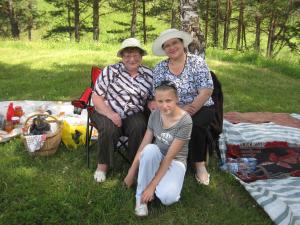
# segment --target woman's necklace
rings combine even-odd
[[[177,60],[174,60],[170,59],[168,64],[170,72],[177,76],[181,74],[183,72],[185,65],[186,59],[186,55],[185,53],[184,57],[181,58]]]

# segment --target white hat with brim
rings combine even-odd
[[[163,31],[160,35],[154,42],[152,46],[152,50],[154,55],[161,56],[167,55],[166,54],[163,48],[163,44],[167,41],[174,38],[178,38],[183,40],[184,47],[187,48],[190,43],[191,43],[193,39],[191,35],[189,33],[175,29],[170,29]]]
[[[142,52],[142,56],[147,55],[147,54],[146,50],[142,48],[140,42],[135,38],[129,38],[127,39],[126,39],[122,42],[120,50],[117,52],[117,56],[120,57],[122,57],[122,52],[125,50],[123,49],[130,48],[139,48]]]

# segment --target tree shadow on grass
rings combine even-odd
[[[1,100],[70,100],[80,96],[83,90],[90,85],[90,73],[92,65],[86,64],[72,64],[62,65],[54,64],[54,69],[33,69],[28,65],[21,64],[17,65],[11,65],[0,63],[1,70],[0,73],[0,92]]]
[[[1,100],[53,100],[51,101],[58,100],[69,101],[80,96],[83,90],[90,85],[90,71],[93,64],[69,64],[61,65],[57,63],[52,64],[50,68],[40,69],[33,69],[30,64],[23,64],[13,65],[2,63],[0,61],[0,92]],[[150,59],[146,58],[144,61],[145,65],[152,67],[157,63],[157,59]],[[101,63],[96,66],[103,68],[107,65],[102,63]]]

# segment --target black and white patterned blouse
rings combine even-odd
[[[135,113],[142,112],[147,102],[151,96],[153,80],[152,70],[144,66],[140,66],[138,70],[138,74],[134,79],[126,70],[124,64],[121,62],[116,64],[105,67],[100,75],[97,80],[94,88],[94,92],[98,95],[103,97],[108,105],[116,112],[120,115],[122,119],[123,119]]]
[[[185,65],[183,70],[181,74],[177,76],[173,74],[169,69],[168,65],[169,59],[164,60],[156,65],[153,71],[154,87],[158,86],[161,81],[167,80],[171,81],[176,84],[179,96],[179,105],[185,105],[191,103],[198,94],[198,90],[204,88],[208,88],[213,89],[213,82],[210,73],[209,69],[205,61],[199,56],[188,53]],[[212,99],[211,97],[205,102],[204,106],[210,106],[214,104]]]

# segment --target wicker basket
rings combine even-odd
[[[29,149],[27,145],[27,143],[25,137],[28,132],[30,125],[30,121],[32,124],[32,121],[35,117],[40,116],[46,116],[47,118],[47,122],[50,123],[57,123],[57,130],[53,133],[46,134],[46,139],[42,147],[38,150],[34,152],[27,151],[32,155],[47,156],[53,155],[57,150],[61,141],[62,126],[62,122],[58,120],[54,117],[50,115],[46,114],[36,114],[27,118],[27,119],[24,124],[24,129],[25,131],[21,137],[25,146],[27,150]],[[52,120],[48,120],[48,118],[54,119]]]

